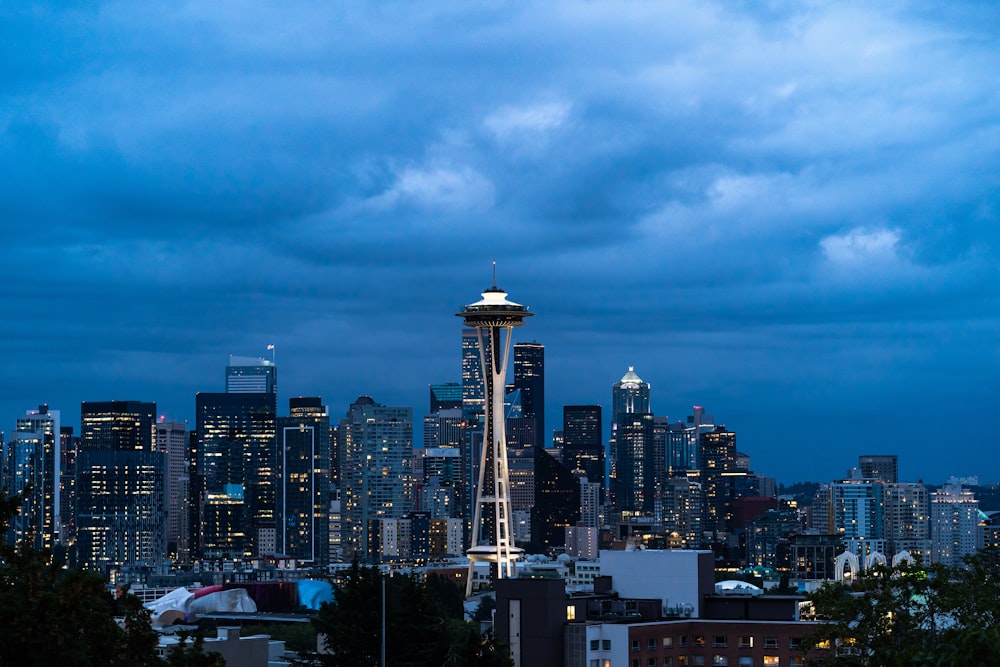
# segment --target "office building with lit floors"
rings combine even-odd
[[[736,471],[736,433],[719,424],[710,432],[699,434],[700,455],[699,481],[701,485],[703,502],[702,521],[703,530],[717,536],[728,531],[731,526],[733,511],[728,476]]]
[[[167,456],[156,448],[155,404],[136,401],[82,402],[80,451],[77,458],[77,532],[76,555],[78,564],[108,575],[118,568],[135,565],[157,565],[166,558],[166,490]]]
[[[330,423],[328,413],[320,397],[298,397],[289,399],[290,416],[277,419],[279,454],[277,464],[277,552],[295,558],[301,563],[326,565],[329,555],[329,499]]]
[[[229,560],[275,553],[276,547],[275,496],[277,456],[276,435],[276,395],[271,393],[221,393],[201,392],[196,395],[197,443],[192,487],[198,502],[199,519],[192,523],[192,545],[196,558],[211,560]]]
[[[20,494],[22,500],[20,511],[10,520],[8,542],[19,545],[28,538],[35,549],[57,549],[66,546],[66,537],[63,532],[63,518],[62,485],[64,474],[62,467],[60,410],[50,410],[48,405],[44,404],[30,411],[16,421],[16,429],[5,442],[0,433],[0,449],[4,453],[0,460],[0,487],[13,494]]]

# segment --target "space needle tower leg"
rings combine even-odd
[[[512,531],[510,489],[505,433],[504,402],[505,381],[513,328],[522,326],[525,318],[531,316],[526,307],[509,301],[505,292],[496,286],[494,277],[494,285],[482,293],[482,300],[464,307],[457,316],[464,318],[465,324],[477,330],[481,364],[485,386],[485,421],[470,543],[467,553],[470,561],[467,582],[466,595],[471,596],[473,585],[473,574],[477,563],[488,562],[496,566],[496,576],[505,579],[515,575],[515,561],[523,555],[523,551],[515,546]]]

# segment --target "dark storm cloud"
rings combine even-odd
[[[194,391],[218,390],[227,353],[256,354],[277,341],[283,392],[322,394],[336,415],[360,392],[423,410],[427,383],[458,378],[458,308],[489,283],[491,260],[499,260],[500,284],[538,313],[521,333],[548,346],[550,425],[557,427],[563,403],[606,402],[611,383],[632,363],[654,387],[654,409],[678,417],[697,401],[737,430],[757,469],[784,478],[837,476],[863,448],[899,449],[905,472],[930,476],[934,438],[913,425],[928,416],[995,410],[998,387],[1000,64],[994,36],[1000,12],[983,4],[725,3],[379,4],[114,3],[24,4],[0,9],[0,233],[5,249],[0,285],[7,319],[2,406],[8,417],[46,399],[72,415],[77,401],[116,397],[155,400],[174,417],[191,417]],[[802,461],[801,446],[829,453]],[[879,429],[850,427],[877,415]],[[787,433],[808,426],[808,442]],[[907,435],[894,442],[888,423]]]

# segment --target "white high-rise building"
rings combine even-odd
[[[972,492],[958,485],[950,484],[931,494],[930,506],[931,516],[931,562],[954,566],[962,565],[962,557],[975,552],[980,515],[978,502]]]

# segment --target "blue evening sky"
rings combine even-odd
[[[501,286],[536,313],[516,337],[546,345],[548,428],[560,427],[562,404],[610,403],[611,385],[632,365],[651,386],[654,413],[684,418],[697,403],[733,430],[756,471],[786,481],[839,478],[864,453],[899,453],[902,478],[940,483],[950,474],[1000,478],[1000,81],[1000,8],[992,2],[929,2],[233,2],[13,2],[0,6],[0,219],[3,333],[0,378],[0,429],[9,431],[22,411],[46,401],[77,429],[80,400],[147,399],[172,419],[193,419],[195,391],[221,391],[228,354],[259,355],[276,343],[282,412],[290,395],[321,395],[336,419],[359,393],[425,413],[428,383],[460,380],[458,308],[478,299],[496,259]]]

